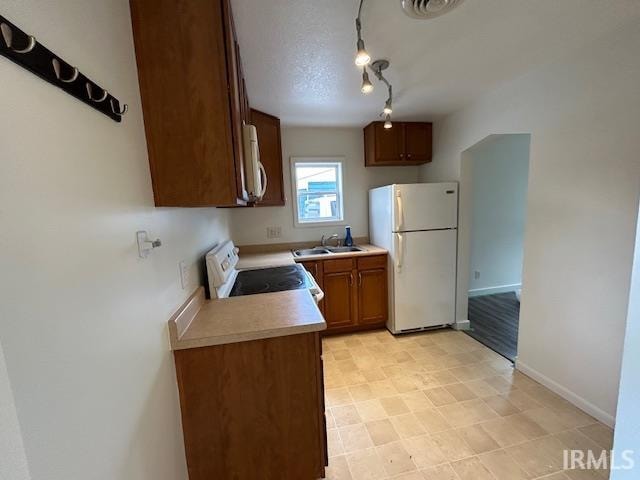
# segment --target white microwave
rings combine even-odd
[[[267,184],[267,176],[263,165],[260,161],[260,155],[258,141],[257,131],[254,125],[244,124],[243,129],[244,174],[245,182],[245,188],[250,202],[259,202],[263,197],[266,192]]]

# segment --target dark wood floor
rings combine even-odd
[[[470,297],[468,305],[468,317],[470,321],[470,330],[464,332],[513,362],[517,354],[517,343],[520,305],[514,292],[507,292],[498,294]]]

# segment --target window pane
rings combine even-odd
[[[341,202],[341,180],[340,171],[341,165],[337,163],[306,163],[296,163],[294,167],[296,188],[296,195],[298,214],[298,221],[302,223],[309,223],[327,221],[342,221]]]
[[[339,220],[339,208],[337,204],[337,194],[309,193],[298,195],[298,209],[300,221],[329,220]]]
[[[298,165],[296,171],[298,194],[315,191],[336,191],[337,186],[336,183],[337,182],[336,167],[334,166],[319,167],[315,166],[304,166]]]

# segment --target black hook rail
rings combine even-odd
[[[0,54],[48,82],[56,86],[119,123],[127,110],[127,105],[121,105],[119,100],[68,63],[39,43],[35,37],[27,34],[0,15]]]

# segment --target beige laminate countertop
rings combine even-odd
[[[204,298],[204,290],[201,286],[172,318],[169,322],[170,341],[173,350],[194,348],[255,340],[326,330],[326,323],[313,298],[308,290],[294,290],[210,300]],[[386,254],[387,250],[368,244],[361,244],[362,251],[299,257],[295,257],[289,249],[259,253],[251,253],[243,254],[241,248],[238,269],[254,269],[290,265],[296,262]]]
[[[201,287],[169,322],[171,344],[172,350],[178,350],[233,343],[320,331],[326,329],[326,323],[313,298],[308,290],[294,290],[210,300],[204,300],[204,291]],[[179,318],[184,311],[189,318]]]

